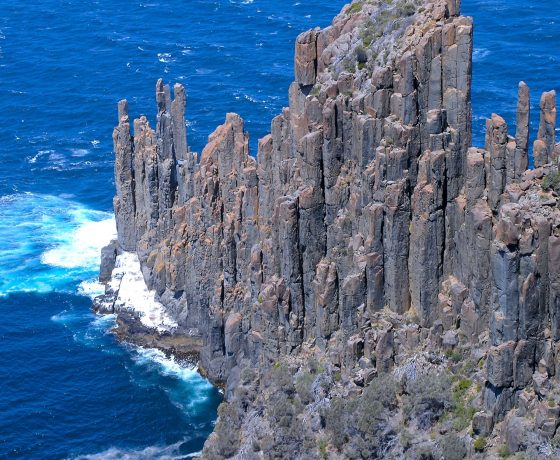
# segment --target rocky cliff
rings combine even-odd
[[[226,384],[226,398],[216,430],[205,446],[204,458],[441,458],[488,457],[502,448],[512,453],[523,448],[553,454],[560,417],[560,391],[556,378],[560,352],[560,225],[558,160],[560,144],[555,144],[556,103],[554,92],[542,94],[540,126],[533,148],[534,169],[529,169],[529,87],[520,82],[515,134],[510,134],[504,118],[489,113],[484,148],[471,148],[472,19],[460,16],[460,0],[360,0],[347,5],[328,28],[309,30],[298,37],[295,48],[295,80],[289,90],[289,107],[271,121],[271,134],[260,140],[256,157],[249,152],[248,135],[238,114],[228,114],[199,156],[186,143],[184,87],[156,83],[158,114],[155,130],[143,116],[130,123],[126,101],[119,102],[118,125],[114,132],[118,251],[137,253],[145,280],[176,324],[173,334],[197,341],[201,369],[214,382]]]

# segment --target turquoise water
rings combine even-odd
[[[35,3],[0,0],[0,301],[0,458],[64,459],[69,458],[183,458],[200,450],[215,420],[220,394],[195,373],[154,351],[119,345],[109,333],[113,318],[97,318],[90,313],[90,298],[99,288],[95,283],[99,249],[115,233],[110,204],[113,195],[111,130],[116,122],[116,101],[128,97],[132,114],[146,113],[153,122],[155,107],[155,81],[160,77],[187,85],[189,144],[200,152],[208,135],[231,110],[244,116],[254,150],[257,139],[268,132],[271,120],[287,102],[287,89],[292,79],[294,39],[299,32],[316,25],[326,26],[344,2],[250,0],[169,2],[149,1],[113,1],[44,0]],[[475,144],[483,144],[483,119],[496,110],[513,123],[518,80],[525,79],[532,87],[536,108],[540,91],[560,87],[560,23],[552,12],[560,11],[560,1],[462,0],[465,13],[476,16],[473,99]],[[533,131],[539,114],[533,109]]]

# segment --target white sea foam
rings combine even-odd
[[[36,154],[32,156],[27,158],[30,164],[31,163],[36,163],[39,158],[46,154],[50,154],[55,152],[52,150],[41,150],[36,153]]]
[[[62,323],[65,322],[68,318],[69,317],[68,312],[67,310],[63,310],[63,311],[57,314],[51,316],[50,320],[54,322],[58,322]]]
[[[167,314],[162,304],[155,299],[155,291],[149,291],[143,277],[139,260],[136,254],[125,252],[117,257],[115,268],[112,275],[111,286],[114,290],[118,290],[118,296],[115,305],[120,308],[132,310],[138,313],[141,321],[145,326],[158,329],[160,331],[172,330],[177,327],[177,323]]]
[[[64,268],[76,268],[81,267],[92,270],[98,267],[101,248],[108,244],[116,235],[115,220],[111,218],[99,221],[92,221],[86,220],[72,232],[62,236],[61,244],[43,253],[41,257],[41,262],[46,265]]]
[[[174,61],[174,60],[171,53],[159,53],[157,54],[158,60],[159,62],[164,63],[169,63]]]
[[[92,210],[63,196],[40,195],[29,193],[17,193],[0,197],[0,240],[4,243],[0,249],[0,277],[2,281],[0,288],[0,296],[16,292],[48,292],[55,290],[75,292],[76,286],[80,281],[93,279],[98,273],[101,247],[107,244],[116,234],[114,220],[110,213]]]
[[[151,460],[155,459],[164,460],[170,460],[190,458],[194,457],[196,454],[185,455],[180,453],[180,446],[187,441],[186,439],[168,446],[152,446],[142,449],[124,449],[113,447],[105,451],[100,453],[75,457],[75,460]]]
[[[105,286],[97,280],[93,278],[93,280],[81,282],[77,289],[78,294],[83,295],[89,297],[93,299],[105,293]]]
[[[188,367],[177,362],[174,357],[166,357],[164,353],[161,350],[148,348],[135,347],[135,355],[134,359],[138,365],[145,365],[154,363],[158,366],[160,374],[171,377],[177,378],[183,381],[188,382],[199,379],[202,380],[195,367]],[[204,381],[208,388],[210,388],[210,384]]]
[[[491,50],[484,48],[475,48],[473,52],[473,60],[476,62],[484,60],[485,58],[491,54]]]
[[[83,157],[89,154],[91,152],[87,149],[79,148],[74,148],[70,149],[71,152],[73,157],[79,157],[77,158]]]
[[[212,385],[199,374],[196,367],[187,365],[177,362],[173,356],[167,358],[161,350],[132,346],[132,357],[136,364],[139,366],[154,370],[162,376],[174,379],[180,382],[180,386],[172,386],[164,388],[171,402],[183,411],[188,411],[207,401],[212,390]],[[188,398],[185,397],[185,392],[188,392]]]

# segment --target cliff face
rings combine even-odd
[[[179,326],[175,333],[202,337],[201,366],[213,381],[228,382],[228,400],[241,400],[236,390],[242,385],[241,369],[256,368],[256,383],[275,362],[291,361],[292,365],[313,353],[348,377],[315,400],[329,400],[332,393],[359,390],[381,374],[401,375],[411,361],[426,352],[442,354],[444,361],[457,352],[483,365],[471,372],[481,384],[472,429],[487,436],[514,406],[525,405],[534,412],[542,398],[554,399],[560,336],[560,213],[553,182],[557,176],[560,145],[555,144],[556,105],[554,92],[542,95],[540,130],[534,145],[535,170],[528,170],[529,88],[520,83],[516,134],[510,137],[505,121],[496,114],[487,120],[486,148],[471,148],[471,82],[473,27],[471,19],[459,15],[459,0],[357,1],[346,7],[329,28],[308,30],[297,38],[295,53],[295,80],[289,91],[289,107],[272,121],[271,134],[260,140],[256,158],[249,153],[248,138],[239,115],[227,114],[225,123],[214,131],[200,156],[187,147],[185,127],[185,90],[175,84],[172,99],[170,88],[159,81],[156,88],[158,113],[155,131],[142,116],[131,126],[126,101],[119,102],[119,123],[114,132],[117,195],[114,201],[120,250],[138,253],[144,277]],[[246,445],[253,438],[247,410],[233,425]],[[536,430],[552,438],[560,419],[550,413]],[[205,449],[206,456],[230,456],[218,449],[215,436]],[[230,452],[249,459],[246,450]],[[253,397],[246,407],[259,405]]]

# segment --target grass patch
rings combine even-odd
[[[364,4],[362,3],[364,2],[358,2],[351,5],[346,12],[348,14],[355,14],[361,12]]]
[[[485,437],[478,437],[474,442],[473,446],[476,451],[479,452],[480,452],[484,451],[487,445],[487,441]]]

